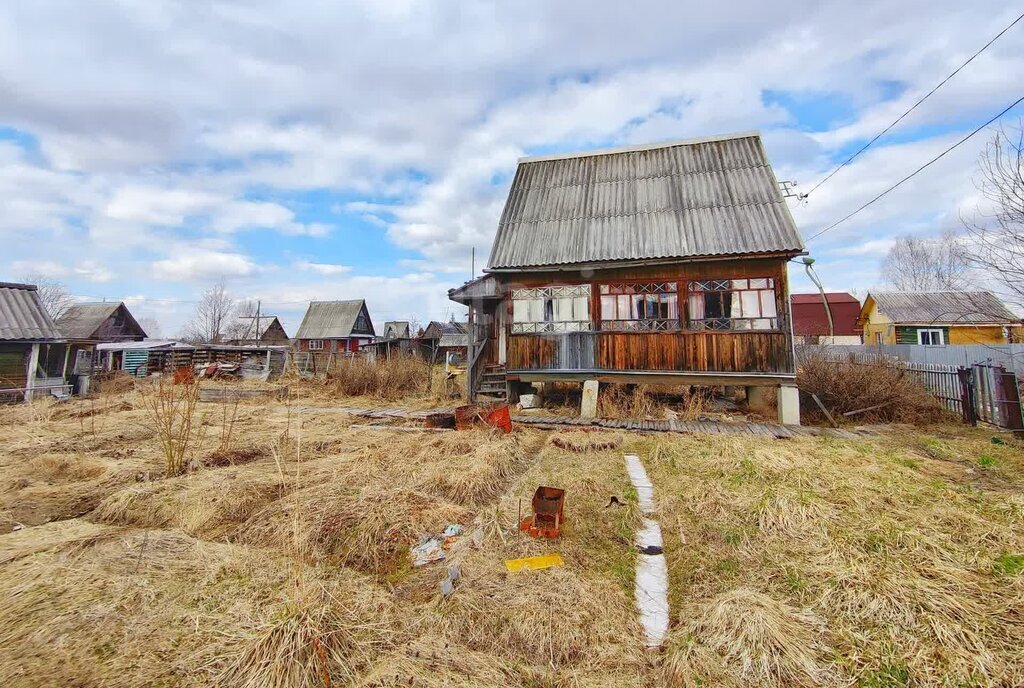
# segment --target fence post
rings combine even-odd
[[[1006,371],[1003,366],[995,367],[999,388],[999,401],[1001,420],[1004,422],[999,425],[1015,432],[1024,431],[1024,420],[1021,409],[1020,392],[1015,373]]]
[[[965,422],[972,426],[977,426],[977,419],[973,381],[973,377],[971,369],[962,367],[957,369],[957,374],[960,382],[961,392],[961,402],[962,410]]]

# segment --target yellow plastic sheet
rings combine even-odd
[[[507,570],[512,573],[518,572],[524,570],[537,570],[564,565],[564,561],[559,553],[550,554],[525,558],[509,560],[504,561]]]

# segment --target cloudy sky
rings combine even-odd
[[[1006,2],[906,1],[735,3],[570,0],[333,2],[32,0],[0,7],[0,281],[41,273],[64,282],[76,296],[128,300],[138,315],[158,318],[165,336],[177,333],[203,289],[221,278],[236,296],[258,298],[294,332],[308,299],[368,298],[374,319],[442,319],[453,312],[445,291],[469,278],[472,247],[480,265],[487,255],[517,156],[760,129],[779,179],[793,179],[806,191],[1020,13]],[[792,211],[805,238],[844,215],[1024,94],[1024,22],[1020,23],[864,155]],[[959,214],[977,207],[974,162],[985,141],[981,135],[896,192],[808,246],[829,289],[863,291],[878,282],[878,262],[897,234],[928,235],[959,226]],[[808,288],[801,272],[794,272],[794,290]]]

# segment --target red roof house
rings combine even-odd
[[[803,343],[818,343],[818,337],[829,337],[829,326],[828,319],[820,293],[791,294],[791,307],[794,336],[803,338]],[[860,303],[852,294],[841,292],[826,293],[833,320],[835,343],[860,343],[860,330],[857,323],[860,312]]]

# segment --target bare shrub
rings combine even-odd
[[[877,364],[857,362],[851,358],[839,361],[829,359],[817,354],[808,354],[801,358],[796,381],[801,392],[801,408],[806,418],[823,420],[823,416],[810,395],[815,394],[836,418],[843,413],[878,406],[882,407],[855,416],[856,422],[898,422],[918,424],[936,423],[951,419],[951,414],[915,380],[904,369]]]
[[[429,367],[425,362],[417,358],[408,356],[394,358],[390,360],[374,362],[364,358],[344,359],[328,377],[328,386],[343,396],[367,396],[391,400],[425,392],[429,375]]]
[[[192,448],[199,440],[199,434],[193,426],[193,421],[199,398],[199,384],[195,380],[176,385],[169,378],[159,377],[154,385],[139,385],[139,391],[141,400],[159,440],[160,447],[165,460],[167,475],[181,475],[187,467],[187,456]]]

